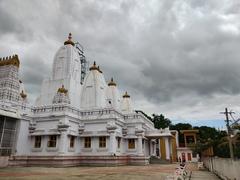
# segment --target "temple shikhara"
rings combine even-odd
[[[113,78],[105,79],[103,70],[97,64],[97,62],[91,62],[89,69],[82,47],[79,43],[73,41],[71,33],[68,38],[58,50],[55,55],[53,60],[52,71],[49,77],[43,80],[39,95],[32,105],[28,100],[28,92],[31,92],[30,88],[26,91],[23,83],[19,76],[19,69],[21,65],[20,57],[16,55],[5,57],[0,59],[0,156],[9,156],[8,162],[9,166],[21,165],[25,166],[38,165],[72,166],[77,165],[98,165],[148,164],[151,157],[167,161],[177,161],[183,155],[182,153],[186,153],[186,161],[194,158],[191,151],[181,149],[181,153],[176,153],[179,147],[178,138],[178,132],[167,128],[163,129],[155,129],[154,124],[139,111],[135,112],[131,102],[133,98],[127,91],[120,93],[118,88],[119,84]]]

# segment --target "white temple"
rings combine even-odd
[[[17,56],[0,59],[0,139],[0,155],[10,155],[9,166],[20,165],[44,165],[67,166],[89,164],[148,164],[151,156],[155,156],[165,160],[176,160],[176,148],[178,145],[178,136],[177,132],[171,132],[168,128],[159,130],[154,128],[154,124],[141,113],[136,113],[132,107],[130,95],[126,92],[120,96],[117,83],[112,79],[107,83],[103,73],[95,62],[87,71],[86,66],[86,60],[82,50],[78,43],[74,43],[70,33],[68,39],[63,46],[59,48],[54,57],[52,71],[50,77],[43,81],[40,94],[37,98],[34,105],[28,104],[27,98],[27,94],[18,76],[18,70],[20,63]],[[6,134],[7,130],[11,131],[10,138]]]

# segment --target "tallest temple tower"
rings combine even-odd
[[[54,57],[52,72],[50,77],[44,80],[42,84],[40,96],[37,98],[36,103],[37,106],[48,105],[55,103],[61,102],[61,100],[57,101],[53,101],[55,100],[58,93],[62,93],[64,97],[70,100],[64,102],[67,102],[72,106],[78,108],[80,107],[80,103],[81,81],[81,58],[79,52],[72,39],[72,35],[70,32],[68,38],[65,42],[63,46],[59,48]]]

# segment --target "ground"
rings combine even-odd
[[[164,165],[159,165],[137,166],[129,166],[107,167],[76,167],[58,168],[36,167],[20,167],[4,168],[0,169],[0,179],[9,180],[11,179],[28,180],[32,179],[37,180],[59,180],[68,179],[75,180],[73,179],[90,180],[148,180],[165,180],[167,176],[172,174],[177,166],[177,164],[168,164]],[[195,167],[189,164],[188,169],[191,170],[196,171]],[[207,180],[206,176],[204,179]]]

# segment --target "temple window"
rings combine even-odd
[[[101,148],[105,148],[106,146],[106,137],[102,136],[104,137],[99,137],[99,147]]]
[[[75,138],[74,136],[70,136],[70,148],[74,148]]]
[[[135,149],[135,139],[129,139],[128,142],[128,149]]]
[[[84,147],[87,148],[91,148],[91,137],[85,137],[84,142]]]
[[[190,144],[195,143],[194,136],[186,136],[187,145],[188,144]]]
[[[35,139],[34,148],[40,148],[41,146],[41,136],[35,136]]]
[[[55,135],[51,135],[50,137],[49,135],[48,146],[49,147],[56,147],[57,136]]]

